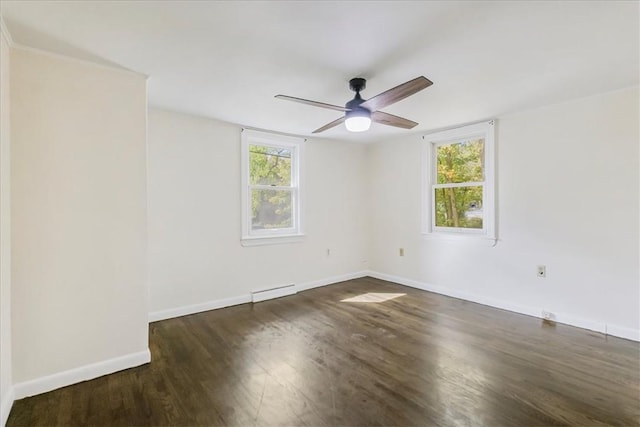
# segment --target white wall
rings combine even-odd
[[[5,424],[13,399],[12,393],[11,332],[11,240],[10,203],[10,68],[10,54],[8,42],[3,31],[0,37],[0,172],[0,426]]]
[[[146,80],[140,75],[31,51],[14,49],[11,58],[11,140],[12,294],[13,381],[21,383],[133,354],[148,353],[148,299],[146,279]],[[76,370],[67,379],[80,380]],[[43,391],[36,386],[24,392]]]
[[[241,247],[240,152],[240,127],[208,119],[151,109],[149,113],[149,232],[151,313],[156,313],[180,307],[246,295],[253,290],[289,284],[305,284],[366,269],[366,238],[368,230],[365,189],[366,146],[348,143],[314,140],[306,142],[301,172],[303,181],[303,225],[306,238],[302,243],[252,247]],[[326,256],[326,249],[331,249],[331,256]]]
[[[559,320],[601,330],[606,326],[610,333],[639,339],[640,310],[638,229],[639,207],[639,130],[638,88],[634,88],[596,96],[499,118],[497,127],[498,231],[500,240],[495,248],[448,241],[425,240],[420,233],[421,201],[421,137],[413,137],[376,144],[370,148],[369,183],[374,192],[369,211],[372,216],[372,241],[370,257],[372,270],[434,288],[447,293],[539,315],[543,309],[556,313]],[[547,265],[547,279],[536,278],[536,265]],[[404,258],[398,255],[399,246],[407,249]]]

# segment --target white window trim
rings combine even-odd
[[[293,243],[302,241],[304,237],[301,218],[302,201],[301,162],[303,155],[304,139],[300,138],[245,129],[241,133],[241,208],[242,224],[241,245],[246,246],[252,246]],[[288,229],[275,229],[255,231],[251,229],[251,210],[249,176],[249,145],[264,145],[290,148],[292,155],[291,162],[292,166],[291,175],[292,187],[296,188],[292,195],[292,221],[295,227]]]
[[[495,120],[489,121],[434,133],[423,136],[422,151],[422,233],[427,238],[484,242],[493,246],[497,241],[495,191],[496,186],[495,177]],[[434,210],[432,187],[435,175],[432,168],[435,163],[434,157],[435,153],[434,146],[449,143],[471,137],[483,137],[485,141],[485,168],[484,173],[485,177],[483,189],[483,230],[473,229],[437,227],[433,224]]]

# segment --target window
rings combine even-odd
[[[473,236],[495,240],[494,173],[494,121],[482,123],[436,133],[424,136],[423,155],[424,164],[423,213],[424,222],[423,231],[427,235],[445,237],[466,237]]]
[[[302,232],[300,217],[300,161],[303,139],[284,136],[249,130],[243,130],[242,136],[242,242],[244,246],[251,245],[294,242],[301,240]]]

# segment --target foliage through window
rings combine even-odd
[[[493,121],[485,124],[474,125],[442,132],[425,136],[425,160],[426,166],[425,207],[426,233],[439,233],[484,234],[492,238],[494,237],[493,159]]]
[[[484,139],[474,139],[448,144],[444,144],[435,146],[437,165],[437,182],[434,186],[435,208],[435,227],[453,227],[482,229],[483,225],[484,150]]]
[[[300,145],[298,139],[253,131],[245,130],[242,137],[243,145],[243,239],[279,237],[300,234],[299,203],[299,159]]]

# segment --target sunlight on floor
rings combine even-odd
[[[376,303],[383,302],[406,295],[405,293],[366,293],[353,297],[341,300],[341,302],[357,302]]]

